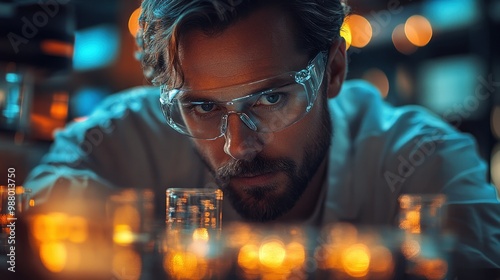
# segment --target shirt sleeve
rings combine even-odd
[[[394,143],[390,158],[384,175],[386,180],[396,192],[414,194],[442,193],[446,195],[446,212],[445,221],[446,227],[456,239],[455,263],[459,263],[465,267],[472,268],[500,268],[500,205],[496,187],[489,182],[487,177],[488,171],[487,166],[477,153],[477,144],[472,136],[459,132],[446,124],[441,124],[432,118],[428,119],[422,117],[413,131]],[[407,120],[413,123],[420,114],[416,114]]]
[[[124,93],[116,94],[107,98],[85,121],[72,123],[56,134],[54,143],[39,165],[31,171],[24,185],[32,189],[37,203],[42,202],[57,192],[69,195],[78,195],[90,189],[101,188],[151,188],[160,192],[169,186],[198,185],[203,168],[199,166],[189,141],[183,136],[175,132],[165,124],[158,102],[159,93],[156,88],[137,88]]]

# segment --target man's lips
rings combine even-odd
[[[269,185],[275,178],[278,174],[277,172],[266,172],[268,173],[254,174],[246,174],[238,176],[231,177],[231,182],[234,183],[232,184],[249,186],[254,185]]]

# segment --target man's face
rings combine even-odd
[[[257,133],[247,127],[236,114],[229,114],[227,131],[225,135],[215,140],[193,140],[197,151],[218,180],[226,196],[231,202],[236,211],[245,219],[253,221],[269,221],[278,218],[289,211],[299,200],[327,154],[332,131],[328,112],[326,108],[325,94],[321,92],[312,110],[299,122],[278,132],[268,133]],[[184,86],[194,90],[215,89],[260,80],[290,71],[298,71],[306,67],[310,57],[298,49],[294,36],[295,28],[291,20],[284,12],[274,8],[264,8],[231,26],[220,34],[209,36],[199,30],[190,31],[181,38],[179,55],[185,81]],[[236,97],[244,96],[252,92],[223,93],[213,98],[219,100],[230,100]]]

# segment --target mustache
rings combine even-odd
[[[283,158],[273,159],[269,159],[258,155],[254,159],[250,161],[240,160],[231,160],[227,163],[216,170],[216,178],[222,182],[227,183],[231,177],[239,177],[243,176],[246,177],[260,175],[265,173],[269,173],[274,172],[283,171],[289,174],[293,172],[296,167],[295,163],[291,160]]]

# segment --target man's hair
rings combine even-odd
[[[278,5],[290,14],[298,27],[297,40],[299,47],[311,57],[321,51],[327,51],[335,39],[339,38],[341,27],[349,8],[340,0],[143,0],[141,9],[140,22],[140,29],[136,39],[139,48],[137,57],[141,62],[145,76],[155,85],[166,85],[170,87],[177,87],[183,84],[183,76],[179,61],[178,52],[180,36],[190,29],[198,28],[209,34],[216,34],[259,8],[268,5]]]

